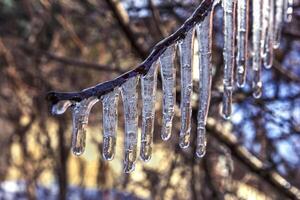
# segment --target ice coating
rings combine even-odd
[[[138,76],[130,78],[121,86],[121,92],[124,110],[125,129],[125,133],[124,166],[124,172],[127,173],[132,172],[135,168],[135,164],[137,156],[137,142],[138,120],[137,100],[138,100],[137,86],[139,78]]]
[[[287,1],[285,0],[276,0],[275,7],[275,17],[274,34],[274,42],[273,47],[275,48],[279,48],[280,44],[281,37],[281,33],[283,25],[284,17],[284,1]]]
[[[103,151],[102,153],[105,160],[111,160],[114,158],[115,152],[116,139],[116,135],[118,120],[118,106],[119,92],[119,88],[115,88],[113,91],[103,96],[102,95],[103,115]]]
[[[72,102],[68,100],[64,100],[60,101],[52,106],[51,113],[54,115],[60,115],[64,113],[72,104]]]
[[[267,32],[265,36],[265,37],[264,54],[263,59],[264,67],[267,69],[271,68],[273,64],[274,50],[273,52],[274,38],[274,24],[275,12],[274,1],[276,0],[267,0],[269,4],[266,13],[267,11],[267,14],[265,20],[267,20]]]
[[[86,128],[88,124],[88,119],[90,111],[94,104],[98,102],[100,100],[96,97],[90,97],[90,98],[82,100],[81,102],[76,102],[73,108],[72,113],[73,124],[72,139],[72,151],[74,155],[78,156],[82,155],[85,149],[86,132]]]
[[[236,63],[237,67],[236,74],[237,86],[241,88],[245,85],[246,73],[246,67],[248,55],[248,25],[249,5],[249,0],[238,0],[237,3],[237,52]]]
[[[157,74],[159,63],[155,62],[151,67],[148,72],[145,76],[141,77],[142,101],[143,106],[142,111],[142,128],[141,143],[141,147],[140,156],[143,161],[149,161],[151,158],[152,150],[153,136],[154,128],[155,106],[156,97],[157,81]]]
[[[284,20],[284,21],[289,23],[290,22],[292,21],[293,10],[293,6],[294,2],[293,0],[285,0],[285,5],[286,3],[285,7]]]
[[[261,72],[262,62],[262,52],[261,54],[263,47],[262,42],[263,22],[263,17],[262,13],[263,3],[261,0],[253,0],[252,3],[253,8],[252,17],[253,21],[252,28],[252,35],[253,33],[252,39],[253,53],[252,64],[253,76],[252,83],[253,95],[255,98],[259,98],[261,96],[262,92]]]
[[[222,110],[223,116],[226,120],[230,117],[232,110],[232,101],[233,85],[234,81],[233,76],[234,76],[235,54],[235,11],[236,1],[234,0],[223,0],[222,3],[223,8],[224,12],[224,25],[223,29],[224,35],[224,47],[223,51],[224,63],[224,76],[223,83],[224,87],[223,102],[223,106]]]
[[[194,34],[194,29],[191,29],[187,34],[185,38],[179,43],[180,64],[181,76],[181,106],[180,104],[181,112],[181,126],[179,144],[181,148],[186,148],[189,146],[190,140],[191,125],[192,109],[192,104],[191,104],[193,88],[192,71],[193,58],[194,52],[193,54]]]
[[[174,115],[176,96],[175,91],[176,93],[176,78],[176,73],[174,65],[174,62],[176,51],[175,45],[171,45],[173,46],[168,47],[163,54],[159,57],[161,68],[162,83],[163,93],[163,116],[162,129],[161,136],[163,140],[168,140],[171,136],[172,127],[172,123]]]
[[[196,155],[199,157],[204,157],[206,150],[206,130],[205,128],[207,120],[207,117],[209,109],[211,96],[212,72],[212,23],[213,15],[211,12],[201,23],[197,25],[197,35],[199,50],[199,100],[197,120],[197,138]]]
[[[263,0],[261,6],[262,6],[261,9],[262,24],[261,41],[261,47],[260,52],[261,50],[261,55],[262,59],[264,58],[265,54],[265,48],[264,48],[266,44],[267,40],[267,35],[269,23],[268,24],[269,20],[270,4],[269,0]]]

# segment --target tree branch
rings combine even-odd
[[[224,131],[224,128],[214,120],[212,119],[207,121],[207,129],[212,135],[214,137],[222,143],[226,145],[231,151],[232,155],[236,157],[240,161],[248,167],[252,172],[256,174],[275,188],[281,193],[288,197],[292,199],[300,199],[300,193],[299,189],[293,186],[283,177],[279,173],[274,170],[269,168],[260,160],[251,153],[244,147],[239,144],[237,138],[232,134],[228,132]]]
[[[84,60],[73,59],[66,57],[60,56],[50,52],[41,50],[41,49],[32,48],[28,46],[23,44],[24,45],[20,45],[20,48],[24,50],[25,53],[32,55],[44,56],[49,60],[76,67],[91,69],[93,70],[100,71],[117,72],[124,73],[125,71],[119,68],[114,68],[110,66],[101,64],[83,61]]]
[[[297,76],[297,75],[290,71],[286,69],[275,59],[274,58],[274,63],[273,65],[275,70],[281,75],[287,79],[294,82],[299,83],[300,83],[300,77]]]
[[[111,0],[106,0],[106,2],[108,5],[119,24],[121,28],[125,34],[129,41],[135,52],[140,58],[144,59],[146,58],[148,53],[142,48],[141,49],[141,45],[137,43],[135,36],[132,31],[126,20],[126,19],[122,13],[124,13],[124,10],[120,2],[119,1]]]
[[[100,97],[105,94],[111,91],[116,87],[120,86],[130,78],[133,77],[146,74],[152,65],[163,53],[168,47],[185,37],[186,33],[198,23],[202,21],[207,15],[211,10],[215,0],[204,0],[198,7],[195,11],[190,18],[188,18],[182,26],[174,33],[160,42],[156,45],[151,53],[139,66],[132,70],[110,81],[105,82],[79,92],[62,93],[58,92],[50,92],[47,96],[47,100],[52,104],[54,104],[61,100],[65,100],[80,101],[89,97],[94,96]]]
[[[164,31],[162,29],[160,26],[161,23],[159,10],[157,10],[155,6],[152,1],[153,0],[148,0],[148,4],[150,8],[151,14],[152,12],[152,16],[154,23],[154,24],[159,34],[159,35],[164,37],[165,35]]]

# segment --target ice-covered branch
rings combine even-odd
[[[68,93],[50,92],[47,97],[52,105],[52,114],[62,114],[71,106],[73,113],[73,123],[72,150],[75,155],[81,155],[85,148],[85,132],[88,121],[89,112],[94,104],[101,100],[103,105],[103,155],[106,160],[113,159],[115,152],[118,109],[118,100],[120,92],[123,104],[125,125],[124,142],[124,171],[128,173],[134,170],[137,157],[138,129],[139,114],[138,113],[139,79],[141,83],[142,109],[142,126],[140,158],[146,162],[151,158],[154,127],[156,92],[158,69],[159,67],[162,81],[163,102],[162,107],[163,114],[161,136],[163,140],[167,140],[171,137],[176,100],[176,72],[175,61],[177,46],[179,50],[180,68],[181,98],[180,102],[181,112],[181,125],[179,143],[180,148],[187,148],[191,142],[192,100],[193,89],[194,39],[196,34],[198,43],[199,75],[198,104],[196,153],[198,157],[204,157],[206,150],[206,126],[211,97],[212,75],[212,50],[213,6],[220,1],[214,0],[204,0],[192,15],[177,31],[157,44],[149,56],[136,68],[110,81],[105,82],[79,92]],[[223,51],[224,69],[223,84],[224,88],[223,97],[223,116],[228,120],[232,111],[232,96],[235,88],[234,69],[237,64],[236,79],[238,87],[244,86],[246,76],[248,28],[249,0],[223,0],[223,26],[224,46]],[[273,48],[276,33],[281,29],[283,17],[288,14],[282,12],[288,4],[278,3],[274,12],[274,0],[267,0],[263,1],[252,0],[252,75],[253,95],[256,99],[262,96],[261,68],[264,62],[269,68],[272,63]],[[235,31],[237,27],[237,36]],[[236,16],[238,23],[236,24]]]
[[[160,42],[155,46],[153,50],[147,58],[138,66],[134,69],[110,81],[105,82],[79,92],[51,92],[47,94],[47,99],[52,105],[62,100],[69,100],[78,102],[93,96],[95,96],[99,98],[105,94],[111,91],[115,88],[122,85],[127,80],[132,77],[139,75],[145,75],[148,71],[154,62],[158,60],[158,59],[164,52],[168,47],[185,37],[189,30],[193,28],[196,24],[202,21],[207,15],[211,9],[213,5],[216,0],[204,0],[195,11],[190,18],[188,18],[184,24],[174,33]]]

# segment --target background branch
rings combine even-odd
[[[292,199],[300,199],[300,193],[299,189],[293,186],[275,170],[270,168],[255,156],[251,153],[243,146],[239,145],[237,138],[231,133],[225,130],[223,126],[219,124],[213,119],[208,120],[207,128],[208,132],[214,137],[222,143],[226,145],[231,151],[232,155],[239,160],[249,168],[252,172],[256,174],[286,196]]]

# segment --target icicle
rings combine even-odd
[[[141,78],[142,98],[143,105],[142,114],[142,126],[141,147],[140,156],[143,161],[148,161],[151,159],[152,149],[153,138],[154,124],[155,110],[155,106],[157,82],[157,75],[158,63],[154,63],[151,67],[146,75]]]
[[[237,5],[237,63],[236,61],[237,67],[237,74],[236,72],[237,78],[237,86],[241,88],[244,86],[246,77],[246,69],[248,45],[248,16],[249,4],[249,0],[238,0]]]
[[[289,22],[288,23],[292,21],[293,9],[293,4],[294,4],[293,0],[286,0],[287,2],[287,7],[285,15],[285,22]]]
[[[194,28],[187,33],[187,34],[185,38],[179,44],[180,61],[181,77],[181,106],[180,104],[181,110],[181,124],[180,139],[179,144],[181,148],[186,148],[189,146],[190,140],[191,123],[192,111],[192,107],[191,102],[193,86],[192,73],[193,55],[194,33]]]
[[[198,118],[197,127],[197,140],[196,155],[199,157],[204,157],[206,150],[206,129],[205,129],[210,102],[211,94],[212,72],[212,62],[211,58],[212,50],[212,22],[213,12],[204,19],[204,21],[197,25],[197,34],[199,50],[199,104],[198,113],[197,120]]]
[[[274,19],[275,15],[274,8],[274,1],[276,0],[268,0],[269,4],[268,10],[267,21],[268,24],[266,36],[266,40],[264,48],[264,55],[263,59],[264,63],[264,67],[267,69],[271,68],[273,64],[273,53],[274,35]]]
[[[261,55],[262,43],[262,28],[263,24],[262,17],[262,1],[260,0],[254,0],[252,1],[253,11],[252,15],[253,19],[252,30],[253,37],[252,35],[253,56],[252,64],[253,74],[252,89],[253,87],[253,95],[255,98],[259,98],[261,96],[262,92],[261,71],[262,59]]]
[[[224,48],[223,52],[224,62],[224,78],[223,82],[224,86],[223,105],[223,110],[222,110],[224,118],[228,119],[230,117],[232,110],[231,106],[232,102],[233,82],[234,59],[235,47],[234,49],[235,29],[235,5],[236,1],[234,0],[223,0],[222,3],[224,11],[224,28],[223,26],[224,34]]]
[[[261,50],[260,48],[261,53],[261,57],[264,58],[265,56],[265,48],[264,48],[266,44],[267,40],[267,34],[269,23],[268,24],[269,20],[270,4],[269,0],[263,0],[262,3],[261,14],[262,12],[262,25],[261,42]]]
[[[72,102],[68,100],[63,100],[61,101],[60,101],[52,106],[52,107],[51,111],[53,115],[60,115],[64,113],[72,104]]]
[[[90,98],[82,100],[81,102],[77,102],[73,108],[72,116],[73,120],[72,144],[72,151],[74,155],[79,156],[84,152],[85,148],[86,128],[88,123],[88,119],[90,111],[94,104],[98,102],[100,100],[96,97],[90,97]]]
[[[284,1],[286,0],[276,0],[276,9],[275,20],[274,35],[275,33],[274,41],[275,39],[273,47],[275,48],[279,48],[280,44],[281,37],[281,33],[283,25],[284,15]]]
[[[124,109],[125,131],[125,148],[124,169],[124,173],[128,173],[134,170],[137,156],[137,139],[138,119],[137,102],[138,98],[137,87],[139,77],[137,76],[129,79],[123,84],[121,88],[121,92],[123,103]]]
[[[112,160],[113,159],[115,154],[116,136],[116,132],[118,120],[118,110],[119,88],[115,88],[114,91],[111,92],[107,94],[102,97],[103,111],[103,152],[102,152],[104,159],[108,160]]]
[[[163,122],[161,135],[162,139],[166,141],[170,138],[172,129],[172,124],[174,113],[174,109],[176,98],[175,100],[176,85],[175,80],[176,73],[174,65],[175,54],[176,52],[175,45],[171,45],[173,46],[168,47],[165,51],[161,56],[160,58],[161,72],[162,79],[163,97]]]
[[[287,12],[289,5],[289,0],[284,0],[283,3],[283,21],[286,22],[287,18]]]

